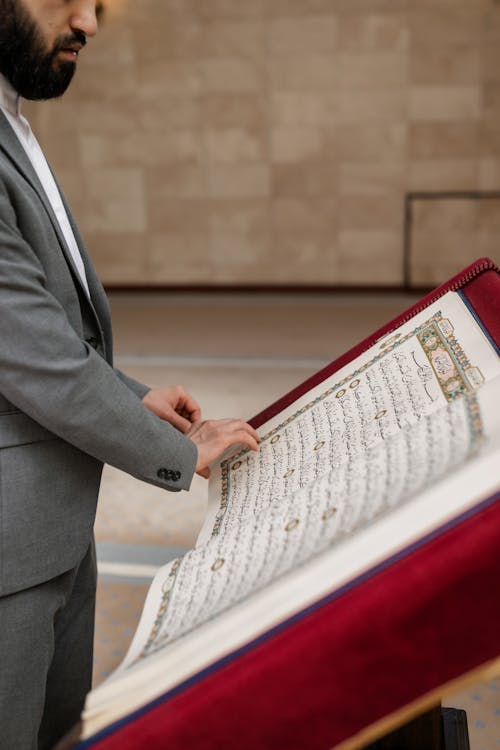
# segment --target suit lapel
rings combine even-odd
[[[81,293],[81,297],[87,300],[106,344],[110,341],[108,330],[103,332],[103,328],[109,329],[109,312],[102,287],[98,280],[66,202],[62,192],[58,186],[63,202],[81,254],[85,269],[91,297],[90,299],[81,278],[52,207],[35,171],[24,149],[3,113],[0,110],[0,147],[24,178],[36,192],[57,236],[62,253],[71,270],[74,281]]]
[[[84,266],[91,299],[100,328],[103,339],[106,345],[108,361],[111,361],[112,341],[112,336],[109,305],[107,297],[102,285],[97,275],[93,264],[88,254],[76,223],[70,209],[54,175],[67,216],[81,255]]]

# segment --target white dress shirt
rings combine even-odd
[[[43,153],[32,131],[28,122],[20,112],[20,97],[3,75],[0,73],[0,107],[7,118],[26,153],[40,181],[57,219],[65,240],[87,293],[90,296],[85,270],[81,255],[73,232],[57,186]]]

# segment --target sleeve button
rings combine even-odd
[[[165,481],[170,481],[174,482],[178,481],[181,477],[181,472],[168,469],[163,467],[157,470],[157,477]]]

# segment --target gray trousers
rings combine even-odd
[[[0,750],[48,750],[78,722],[86,694],[91,686],[96,578],[95,549],[93,543],[85,557],[77,567],[51,580],[31,588],[0,598]]]

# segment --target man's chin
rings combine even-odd
[[[39,81],[36,85],[28,86],[24,92],[20,91],[21,95],[26,99],[35,101],[40,100],[48,100],[61,97],[65,93],[73,78],[77,65],[73,62],[65,61],[53,67],[53,75],[47,80],[43,82]]]
[[[69,82],[62,86],[39,89],[28,89],[23,93],[21,90],[20,94],[24,99],[32,101],[46,101],[59,98],[65,93],[69,85]]]

